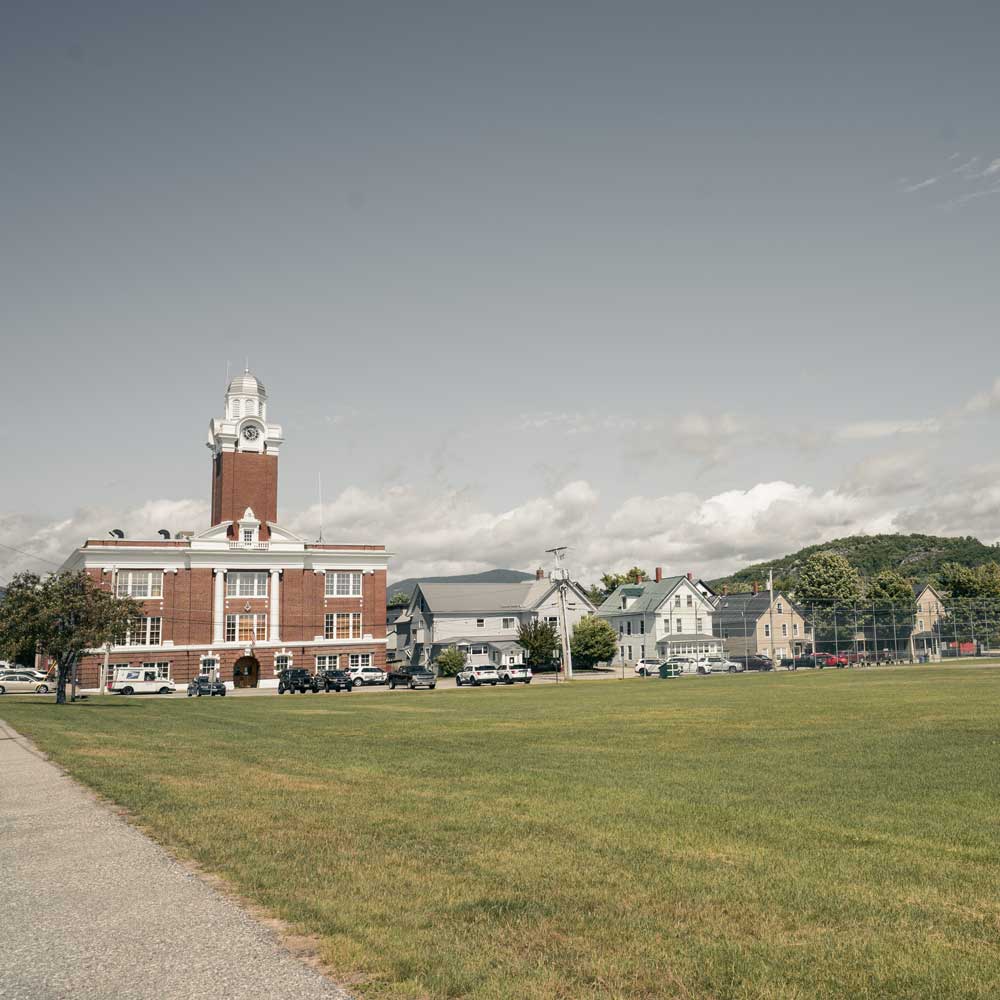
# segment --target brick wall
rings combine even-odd
[[[238,521],[249,506],[260,523],[259,537],[262,541],[270,538],[266,522],[277,522],[277,455],[245,452],[223,452],[213,458],[212,473],[212,525],[229,520]]]

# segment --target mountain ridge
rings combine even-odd
[[[972,568],[991,561],[1000,561],[1000,544],[988,545],[971,536],[938,536],[919,534],[877,534],[848,536],[805,547],[788,555],[750,565],[727,576],[710,581],[711,586],[717,590],[725,586],[732,590],[748,589],[754,582],[766,582],[769,570],[773,570],[776,586],[786,590],[794,584],[805,561],[816,552],[832,552],[844,556],[866,578],[885,570],[895,570],[917,583],[934,583],[943,564],[952,562]]]

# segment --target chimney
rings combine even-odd
[[[536,570],[536,580],[539,581],[544,580],[545,576],[544,571],[541,567]]]
[[[662,567],[655,567],[655,582],[662,582]]]
[[[723,585],[723,595],[726,596],[728,595],[728,584],[724,584],[726,585]]]
[[[752,594],[757,596],[758,592],[758,584],[756,580],[752,582]]]
[[[692,572],[688,571],[686,575],[688,581],[693,581],[693,576]]]

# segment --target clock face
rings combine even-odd
[[[244,428],[242,433],[244,438],[249,441],[253,441],[257,439],[259,434],[259,430],[256,426],[250,425]]]

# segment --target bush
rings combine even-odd
[[[448,648],[440,653],[435,661],[435,665],[439,677],[453,677],[465,667],[466,660],[465,655],[456,648]]]

